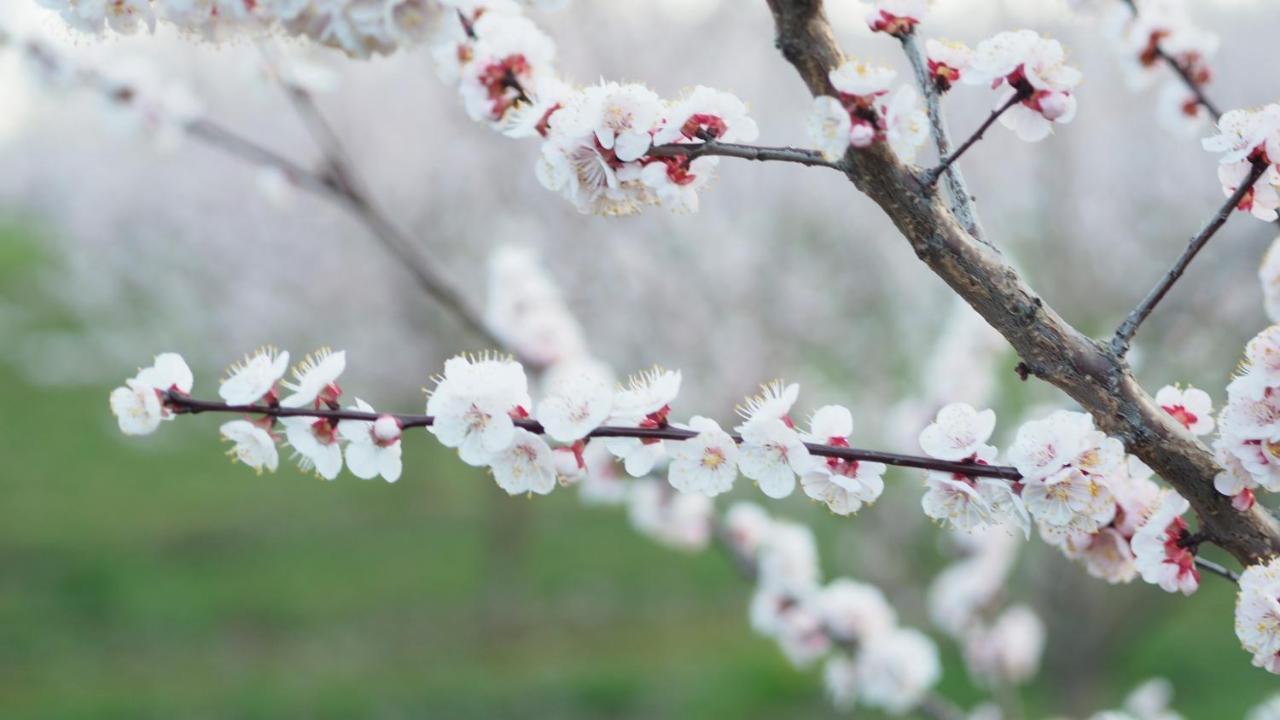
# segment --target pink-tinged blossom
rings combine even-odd
[[[1138,528],[1131,542],[1137,568],[1146,582],[1157,585],[1167,592],[1182,592],[1185,596],[1194,593],[1198,587],[1200,576],[1192,550],[1180,545],[1188,532],[1186,523],[1181,516],[1189,510],[1189,503],[1174,491],[1165,489],[1157,508]]]
[[[247,420],[234,420],[223,424],[220,428],[220,433],[223,438],[233,443],[233,447],[226,452],[232,459],[240,462],[260,473],[265,469],[274,473],[278,467],[278,450],[274,440],[270,433],[260,426]]]
[[[233,405],[247,405],[266,399],[274,399],[276,383],[282,378],[288,369],[289,357],[288,352],[279,352],[272,348],[262,348],[230,368],[227,377],[219,387],[219,396],[227,403]]]
[[[829,73],[829,78],[839,97],[821,96],[815,99],[808,123],[809,136],[828,160],[838,160],[849,147],[864,148],[877,141],[887,141],[889,129],[885,116],[891,110],[885,99],[896,72],[887,68],[850,59]],[[912,154],[910,147],[922,133],[927,131],[912,95],[903,94],[888,102],[893,105],[895,151]]]
[[[1273,559],[1268,562],[1251,566],[1245,569],[1240,577],[1235,614],[1235,632],[1244,649],[1253,655],[1253,664],[1275,674],[1280,674],[1280,559]]]
[[[286,380],[281,384],[292,393],[279,401],[283,407],[294,408],[327,406],[331,409],[337,409],[341,389],[337,383],[338,378],[345,369],[345,351],[332,352],[327,348],[322,348],[307,357],[292,370],[293,381]]]
[[[937,647],[925,634],[913,629],[901,627],[872,637],[857,656],[859,699],[862,704],[896,715],[902,714],[919,704],[941,677],[941,667]]]
[[[319,419],[312,417],[295,416],[281,418],[280,422],[285,428],[287,442],[294,451],[294,458],[300,470],[307,472],[313,471],[318,476],[326,480],[334,480],[342,469],[343,456],[335,423],[327,419]]]
[[[807,496],[827,505],[833,513],[847,515],[857,512],[861,507],[875,502],[884,490],[883,475],[887,467],[880,463],[811,455],[809,467],[801,476],[801,484]],[[831,404],[816,411],[810,420],[809,432],[801,436],[806,442],[849,448],[849,436],[852,431],[852,417],[847,408]]]
[[[551,449],[541,437],[522,428],[516,427],[509,446],[494,455],[488,464],[499,487],[511,495],[528,494],[547,495],[557,486],[557,475]]]
[[[810,469],[810,454],[789,415],[791,408],[798,396],[799,386],[795,384],[785,385],[779,380],[762,387],[760,395],[748,398],[738,411],[745,421],[735,428],[743,438],[739,453],[739,468],[743,475],[754,481],[767,496],[777,499],[786,497],[794,491],[797,475]]]
[[[1261,108],[1253,110],[1237,109],[1223,113],[1217,124],[1218,134],[1204,139],[1201,144],[1206,151],[1221,154],[1220,163],[1224,165],[1232,165],[1256,159],[1272,163],[1280,156],[1280,105],[1269,104]]]
[[[553,72],[551,67],[555,54],[555,43],[530,20],[519,15],[500,13],[485,13],[472,26],[477,39],[470,46],[470,58],[460,73],[459,92],[469,116],[473,119],[499,125],[512,108],[531,101],[530,94],[538,85],[540,76]]]
[[[961,81],[971,65],[973,50],[966,45],[955,41],[941,41],[930,38],[925,43],[928,70],[933,83],[938,90],[944,93],[950,90],[956,83]]]
[[[714,508],[710,498],[699,494],[676,492],[665,483],[652,480],[631,481],[627,499],[629,521],[636,530],[662,544],[680,550],[695,551],[705,549],[711,540]]]
[[[872,5],[866,17],[867,26],[873,31],[901,37],[911,32],[918,23],[923,19],[929,8],[929,0],[873,0]]]
[[[695,493],[712,497],[730,490],[737,475],[737,446],[733,438],[723,431],[715,421],[701,416],[695,416],[689,421],[688,428],[698,433],[695,437],[681,441],[667,441],[670,463],[668,469],[668,479],[672,487],[683,493]]]
[[[347,442],[345,450],[346,465],[352,474],[361,479],[370,479],[380,476],[388,482],[396,482],[402,473],[401,444],[402,427],[394,416],[383,414],[372,421],[360,420],[342,420],[338,427],[339,436]],[[368,403],[356,398],[353,410],[368,413],[376,412]]]
[[[627,385],[614,393],[612,410],[607,424],[653,429],[667,427],[671,405],[680,390],[681,376],[680,371],[667,371],[656,367],[630,377]],[[627,473],[634,477],[640,477],[649,473],[660,458],[664,457],[664,447],[661,440],[622,437],[605,439],[605,445],[612,454],[623,461]]]
[[[897,623],[897,614],[878,587],[848,579],[836,579],[827,584],[814,596],[813,604],[827,631],[842,643],[864,642],[877,635],[892,630]]]
[[[999,117],[1001,124],[1012,130],[1024,141],[1035,142],[1049,136],[1054,124],[1066,124],[1072,120],[1076,112],[1076,99],[1073,93],[1082,78],[1080,71],[1065,64],[1065,53],[1060,43],[1028,30],[1001,33],[980,43],[974,51],[969,72],[962,78],[968,84],[987,84],[1000,91],[995,107],[1001,107],[1017,95],[1022,99]]]
[[[730,506],[723,519],[724,538],[739,556],[754,561],[761,546],[765,542],[773,526],[773,521],[760,506],[750,502],[739,501]]]
[[[1206,435],[1214,429],[1212,401],[1206,392],[1190,386],[1184,388],[1173,385],[1161,387],[1155,397],[1156,404],[1194,435]]]
[[[193,385],[193,375],[181,356],[175,353],[163,353],[154,357],[153,365],[140,369],[135,377],[126,381],[125,385],[112,391],[109,398],[110,407],[117,420],[121,432],[127,435],[146,435],[155,431],[163,421],[173,419],[173,414],[162,398],[167,393],[189,395]]]
[[[1277,190],[1277,184],[1280,184],[1280,174],[1274,165],[1269,165],[1263,173],[1243,195],[1236,205],[1236,209],[1243,212],[1248,212],[1258,219],[1269,222],[1277,219],[1277,210],[1280,206],[1280,194]],[[1230,197],[1245,183],[1249,181],[1252,170],[1252,163],[1246,159],[1232,163],[1219,165],[1217,173],[1225,197]]]
[[[574,204],[580,212],[607,215],[629,215],[654,202],[652,194],[641,179],[643,164],[639,161],[648,151],[664,108],[658,96],[643,86],[603,83],[580,91],[550,117],[550,131],[544,141],[537,173],[539,181],[548,189],[559,193]]]
[[[1039,616],[1027,605],[1013,605],[1005,610],[989,625],[971,632],[964,642],[965,661],[970,673],[981,680],[985,685],[1022,684],[1034,677],[1039,670],[1046,639],[1046,628]]]
[[[462,460],[472,466],[489,465],[496,455],[508,449],[516,438],[513,417],[527,417],[531,401],[528,394],[527,382],[522,366],[513,360],[488,356],[470,357],[460,355],[446,361],[444,372],[428,400],[426,412],[435,419],[429,430],[444,446],[457,449]]]
[[[596,373],[584,372],[559,378],[545,398],[537,404],[535,416],[550,438],[568,444],[583,438],[602,424],[609,417],[613,402],[612,388]]]

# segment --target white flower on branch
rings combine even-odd
[[[670,463],[668,469],[668,479],[672,487],[683,493],[695,493],[712,497],[730,490],[737,475],[737,460],[738,448],[732,437],[725,433],[715,421],[701,416],[695,416],[689,421],[688,428],[698,433],[695,437],[681,441],[667,441]]]
[[[1227,386],[1227,402],[1218,419],[1218,436],[1214,444],[1215,458],[1222,471],[1215,477],[1215,487],[1221,493],[1232,497],[1236,508],[1243,511],[1253,506],[1255,489],[1260,487],[1272,492],[1280,491],[1280,324],[1263,330],[1246,345],[1241,371]]]
[[[1250,566],[1240,575],[1235,617],[1235,632],[1244,649],[1253,654],[1253,664],[1275,674],[1280,674],[1280,559],[1273,559],[1266,563]]]
[[[368,479],[380,476],[389,483],[399,479],[402,471],[401,448],[402,427],[395,417],[383,414],[373,421],[359,420],[342,420],[338,427],[339,436],[347,442],[345,453],[347,467],[357,478]],[[356,397],[353,409],[359,412],[374,413],[374,408]]]
[[[278,469],[278,451],[274,439],[268,431],[255,423],[245,420],[233,420],[222,425],[219,430],[223,438],[233,443],[233,447],[228,451],[228,455],[259,472],[265,468],[272,473]]]
[[[999,109],[1016,97],[1018,101],[1000,116],[1000,122],[1017,134],[1020,139],[1030,142],[1042,140],[1051,133],[1053,125],[1070,123],[1076,112],[1076,101],[1073,92],[1082,79],[1080,71],[1065,64],[1065,54],[1060,43],[1029,30],[1021,30],[1001,33],[980,43],[974,51],[970,71],[963,76],[966,83],[1003,88],[995,106]]]
[[[801,476],[802,488],[810,498],[825,503],[833,513],[847,515],[857,512],[862,506],[874,503],[884,490],[883,475],[887,467],[880,463],[811,455],[808,468]],[[837,405],[820,407],[811,418],[809,432],[802,437],[808,442],[849,448],[849,437],[852,432],[852,417],[848,409]]]
[[[121,431],[128,435],[147,435],[155,431],[162,421],[172,419],[173,415],[163,402],[163,394],[173,392],[188,395],[193,387],[193,377],[191,371],[181,356],[175,353],[163,353],[154,357],[153,365],[140,369],[135,377],[126,381],[126,385],[113,390],[109,399],[111,409],[116,418]]]
[[[485,355],[469,357],[459,355],[446,361],[444,372],[428,400],[426,412],[435,418],[429,430],[444,446],[458,449],[461,459],[469,465],[480,466],[490,464],[498,454],[510,448],[517,435],[512,416],[527,417],[531,401],[528,394],[527,381],[521,365],[513,360]]]
[[[1255,158],[1280,158],[1280,105],[1272,103],[1256,110],[1235,109],[1223,114],[1217,124],[1218,134],[1204,139],[1201,144],[1207,152],[1221,153],[1220,164],[1232,165]]]
[[[919,442],[921,448],[928,456],[947,461],[967,461],[983,456],[995,456],[997,449],[987,444],[995,428],[996,417],[994,411],[987,409],[979,412],[966,403],[953,403],[940,409],[935,420],[920,433]]]
[[[794,491],[797,475],[808,471],[811,463],[809,452],[788,414],[798,395],[799,385],[793,384],[784,386],[780,380],[761,387],[761,394],[747,399],[738,411],[746,420],[736,428],[742,438],[739,459],[739,467],[743,475],[754,481],[767,496],[777,499],[787,497]]]
[[[511,442],[503,450],[496,452],[489,464],[498,486],[509,494],[514,495],[529,493],[543,495],[549,494],[557,486],[557,473],[552,451],[542,438],[517,426],[513,431]]]
[[[930,38],[925,43],[928,70],[933,83],[939,91],[945,93],[958,82],[962,80],[972,61],[973,51],[966,45],[957,41],[938,40]]]
[[[327,348],[322,348],[307,357],[293,369],[294,381],[283,381],[283,386],[293,393],[281,400],[280,404],[285,407],[299,408],[311,405],[317,408],[324,404],[334,409],[342,392],[336,381],[345,369],[345,351],[332,352]]]
[[[498,125],[513,107],[530,101],[529,95],[539,84],[541,75],[553,72],[551,67],[555,54],[555,45],[531,20],[519,15],[499,13],[485,13],[472,26],[477,40],[470,47],[471,57],[461,71],[459,90],[468,114],[472,119]]]
[[[325,480],[334,480],[342,469],[343,457],[335,422],[328,419],[298,416],[281,418],[280,422],[285,427],[287,443],[295,450],[294,457],[300,470],[305,472],[312,471]]]
[[[1194,562],[1195,558],[1193,551],[1180,544],[1187,532],[1187,525],[1181,516],[1189,510],[1189,502],[1172,490],[1166,489],[1162,491],[1157,507],[1137,529],[1131,542],[1137,568],[1146,582],[1157,585],[1167,592],[1180,592],[1187,596],[1193,594],[1198,587],[1200,574]]]
[[[657,367],[630,377],[626,387],[617,391],[614,396],[612,412],[607,424],[655,429],[666,426],[671,405],[680,390],[681,376],[679,371],[667,371]],[[647,475],[664,455],[664,447],[661,441],[627,437],[605,438],[605,445],[613,455],[624,461],[624,468],[633,478]]]
[[[725,142],[744,143],[754,142],[758,136],[758,125],[748,114],[746,106],[741,99],[730,93],[699,85],[677,101],[670,103],[660,127],[654,135],[654,145],[690,142],[695,143],[709,140]]]
[[[1195,435],[1204,435],[1212,432],[1214,425],[1212,401],[1208,394],[1202,390],[1189,386],[1185,388],[1172,385],[1161,387],[1155,397],[1155,401],[1163,410],[1171,415],[1190,432]]]
[[[930,0],[873,0],[872,5],[865,19],[870,29],[875,32],[883,32],[890,35],[901,36],[912,31],[927,13]]]
[[[1260,178],[1246,192],[1236,206],[1237,210],[1248,212],[1258,219],[1269,222],[1274,221],[1280,208],[1280,191],[1277,187],[1280,183],[1280,174],[1275,165],[1268,165]],[[1219,165],[1217,173],[1225,197],[1231,197],[1245,183],[1249,181],[1253,170],[1252,161],[1242,160],[1237,162]]]
[[[289,353],[277,351],[273,348],[267,347],[259,350],[235,364],[228,370],[228,376],[219,387],[219,395],[226,403],[234,405],[245,405],[255,403],[274,394],[276,384],[284,375],[288,369]]]
[[[596,373],[584,371],[557,378],[548,395],[537,404],[535,417],[544,428],[548,436],[560,442],[569,443],[584,438],[608,418],[612,409],[613,393],[608,384]]]
[[[1021,529],[1025,535],[1029,533],[1030,523],[1022,499],[1008,480],[971,476],[960,473],[930,471],[926,477],[927,490],[922,499],[922,508],[929,517],[949,523],[959,531],[972,532],[994,525],[1005,525]],[[979,412],[966,403],[954,403],[942,408],[934,421],[921,432],[919,439],[920,445],[927,455],[947,461],[986,465],[994,462],[998,450],[987,443],[994,430],[996,416],[990,409]]]

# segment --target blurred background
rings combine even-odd
[[[279,474],[259,477],[225,461],[213,418],[170,424],[155,438],[122,438],[107,409],[106,393],[158,351],[180,351],[197,370],[196,395],[211,396],[223,366],[265,342],[302,354],[322,344],[349,351],[344,387],[380,407],[420,413],[421,388],[451,354],[479,348],[344,211],[194,142],[164,148],[118,129],[92,93],[49,89],[0,47],[0,583],[0,715],[7,717],[421,717],[476,718],[831,717],[818,673],[797,670],[747,626],[748,588],[721,555],[670,550],[634,532],[623,508],[587,506],[569,490],[529,501],[511,498],[427,438],[408,438],[401,482],[318,481],[283,463]],[[778,375],[802,383],[802,413],[831,401],[855,408],[855,442],[904,452],[939,401],[971,399],[997,408],[1003,445],[1021,417],[1067,401],[1049,386],[1017,381],[1013,358],[918,261],[873,205],[832,172],[726,160],[696,216],[654,210],[627,220],[584,217],[535,181],[536,143],[511,142],[468,120],[451,90],[436,80],[426,49],[360,63],[297,41],[278,40],[278,50],[328,87],[319,99],[378,201],[431,259],[483,306],[490,253],[513,242],[533,249],[559,286],[595,354],[625,373],[657,362],[685,373],[677,416],[703,413],[729,423],[735,402]],[[1096,20],[1052,0],[937,0],[924,34],[975,42],[1000,30],[1028,26],[1060,38],[1086,76],[1076,121],[1035,146],[997,128],[963,162],[989,233],[1064,317],[1091,333],[1110,333],[1221,201],[1214,156],[1156,122],[1156,90],[1132,93]],[[1144,584],[1107,587],[1036,540],[1027,545],[1005,593],[1036,608],[1050,628],[1042,672],[1023,692],[1028,715],[1083,714],[1114,705],[1146,677],[1168,677],[1176,689],[1175,707],[1189,717],[1237,717],[1277,688],[1273,677],[1251,667],[1232,634],[1232,587],[1209,576],[1189,601]],[[765,3],[715,0],[574,0],[570,10],[533,16],[557,41],[566,76],[643,81],[668,98],[697,83],[730,90],[748,102],[765,144],[804,144],[809,97],[774,47]],[[250,42],[211,43],[161,28],[153,35],[86,37],[28,0],[4,0],[1,17],[91,67],[136,63],[194,90],[211,118],[307,164],[319,155]],[[1147,387],[1190,381],[1220,401],[1244,342],[1266,324],[1255,269],[1275,229],[1241,217],[1230,223],[1142,332],[1137,365]],[[796,496],[769,510],[813,525],[822,541],[824,571],[881,585],[906,622],[930,632],[924,588],[949,557],[944,535],[919,512],[920,474],[891,470],[884,500],[849,520]],[[1278,95],[1267,55],[1280,11],[1272,2],[1201,2],[1199,23],[1224,38],[1209,93],[1225,109],[1263,104]],[[848,53],[908,70],[894,41],[867,33],[859,3],[831,0],[831,13]],[[954,135],[965,136],[989,111],[989,92],[964,87],[946,98]],[[935,633],[945,651],[943,693],[966,707],[987,696],[969,680],[955,647]],[[733,498],[756,494],[742,481]]]

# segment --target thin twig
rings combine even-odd
[[[1208,98],[1204,91],[1201,83],[1196,82],[1185,67],[1163,49],[1157,39],[1155,46],[1156,53],[1161,60],[1176,73],[1186,86],[1194,95],[1198,103],[1208,111],[1216,123],[1222,114],[1212,101]],[[1123,0],[1136,18],[1140,14],[1134,0]]]
[[[1002,105],[993,110],[988,117],[970,137],[953,153],[942,159],[939,165],[927,171],[921,182],[928,188],[936,183],[940,175],[962,156],[970,147],[983,137],[984,133],[988,130],[1003,113],[1025,99],[1024,93],[1016,90],[1013,95]]]
[[[1211,238],[1225,223],[1267,168],[1265,163],[1255,162],[1247,178],[1228,198],[1199,233],[1192,238],[1178,259],[1150,291],[1143,301],[1130,313],[1116,331],[1111,346],[1113,353],[1123,356],[1128,350],[1133,337],[1142,323],[1151,313],[1185,271],[1190,263]]]
[[[1195,559],[1195,564],[1202,569],[1226,579],[1234,583],[1238,584],[1240,578],[1239,574],[1215,562],[1196,556]]]
[[[973,477],[990,477],[1016,481],[1022,477],[1014,467],[943,461],[934,458],[815,443],[805,443],[812,455],[850,461],[875,462],[889,465],[951,473]],[[175,393],[166,393],[165,404],[181,414],[196,414],[208,412],[277,417],[310,417],[334,421],[343,420],[372,421],[387,413],[373,413],[342,409],[291,408],[265,405],[229,405],[225,403],[199,400]],[[587,435],[594,438],[627,437],[649,440],[687,440],[697,436],[698,432],[669,426],[656,428],[600,426]],[[392,414],[405,429],[429,427],[435,422],[431,415]],[[534,419],[518,418],[513,420],[516,425],[535,434],[543,434],[544,428]],[[739,436],[731,434],[735,442],[743,442]]]
[[[913,30],[900,36],[903,49],[912,66],[918,87],[924,99],[939,160],[951,155],[951,138],[941,105],[941,94],[936,84],[932,81],[925,55],[921,48],[916,34]],[[977,240],[990,245],[984,236],[973,198],[959,166],[954,164],[947,166],[943,175],[951,202],[952,212],[967,232]]]
[[[653,146],[648,153],[651,157],[672,157],[681,156],[693,159],[706,156],[723,156],[755,161],[773,161],[794,163],[814,167],[825,167],[846,173],[846,165],[841,161],[832,161],[825,159],[819,151],[789,147],[770,147],[731,143],[709,140],[701,143],[682,143]]]

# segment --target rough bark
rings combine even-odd
[[[1123,359],[1106,346],[1079,332],[1047,305],[993,247],[978,242],[961,227],[936,190],[924,186],[914,169],[904,166],[883,142],[864,150],[851,150],[847,162],[849,180],[883,209],[922,260],[1016,349],[1027,371],[1063,390],[1093,416],[1100,429],[1115,437],[1186,498],[1198,515],[1206,537],[1248,565],[1280,554],[1280,524],[1259,506],[1241,514],[1212,486],[1217,470],[1210,450],[1159,407],[1137,382]],[[842,54],[824,14],[821,0],[767,0],[777,23],[777,46],[815,95],[833,94],[827,74],[842,62]]]

